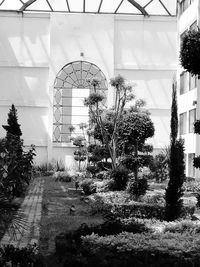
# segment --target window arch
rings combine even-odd
[[[102,71],[95,64],[85,61],[76,61],[68,64],[63,67],[59,72],[56,77],[54,85],[54,111],[53,134],[53,141],[61,143],[70,141],[70,135],[69,126],[73,125],[77,134],[81,133],[79,127],[79,123],[87,123],[89,119],[88,108],[84,106],[84,98],[87,97],[92,89],[92,87],[88,81],[94,78],[99,79],[100,83],[98,90],[107,95],[107,87],[108,89],[106,78]]]

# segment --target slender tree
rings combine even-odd
[[[183,188],[182,188],[185,176],[184,169],[185,169],[184,158],[184,143],[182,139],[177,140],[178,130],[178,123],[177,106],[176,87],[176,83],[174,80],[172,87],[172,96],[171,117],[171,121],[170,148],[169,171],[169,181],[168,186],[166,190],[165,197],[166,205],[165,209],[166,221],[172,221],[180,217],[183,204],[181,198],[183,195]]]
[[[17,110],[14,105],[13,103],[8,114],[8,119],[7,121],[8,125],[3,125],[3,127],[6,131],[6,136],[7,138],[11,137],[9,136],[10,134],[14,136],[18,139],[20,139],[20,137],[22,134],[20,127],[20,124],[18,122]]]

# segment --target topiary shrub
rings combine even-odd
[[[194,124],[194,133],[199,134],[200,134],[200,120],[196,120]]]
[[[193,160],[193,166],[196,168],[200,168],[200,156],[196,156],[198,157],[194,157]]]
[[[111,175],[110,176],[112,180],[113,178],[113,183],[111,185],[111,190],[124,190],[126,188],[128,180],[128,176],[129,172],[125,167],[121,166],[120,166],[114,170],[111,171]]]
[[[142,196],[145,195],[148,188],[148,183],[146,179],[145,178],[141,178],[139,179],[131,182],[128,189],[129,192],[133,198],[137,199]]]
[[[180,53],[180,60],[181,64],[183,67],[185,69],[193,75],[200,75],[200,63],[199,65],[200,59],[200,31],[199,29],[197,30],[189,30],[183,38]]]

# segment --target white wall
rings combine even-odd
[[[142,98],[147,102],[147,107],[151,113],[151,117],[155,126],[155,135],[153,139],[149,140],[153,144],[155,148],[162,148],[169,144],[169,127],[170,117],[171,95],[172,79],[176,71],[177,62],[176,45],[176,35],[177,27],[175,18],[161,17],[152,17],[148,18],[133,16],[129,17],[125,16],[117,16],[115,23],[115,75],[121,73],[129,81],[136,84],[134,91],[137,97]]]
[[[53,98],[54,90],[53,86],[56,75],[64,65],[77,60],[84,60],[96,64],[103,72],[108,80],[119,73],[129,80],[137,83],[135,90],[137,96],[144,98],[147,102],[147,107],[150,111],[156,128],[155,136],[152,141],[156,148],[162,147],[168,144],[171,94],[171,80],[176,67],[176,18],[154,17],[146,18],[138,16],[127,16],[80,14],[62,14],[58,13],[46,14],[28,14],[6,13],[0,12],[0,113],[0,125],[5,124],[9,108],[12,103],[16,104],[26,146],[34,143],[37,147],[38,155],[36,159],[37,163],[54,158],[63,159],[63,162],[69,162],[72,166],[73,150],[56,144],[52,145],[53,119]],[[0,128],[0,138],[5,135],[4,130]],[[112,99],[112,92],[109,88],[109,99]]]
[[[48,88],[48,76],[49,54],[49,19],[47,15],[18,15],[14,13],[5,13],[1,12],[0,15],[0,95],[0,108],[2,116],[0,116],[0,125],[7,123],[7,114],[12,103],[15,104],[18,110],[18,114],[19,122],[21,125],[25,145],[35,144],[37,146],[47,146],[49,97]],[[0,126],[0,137],[5,136],[5,132]]]

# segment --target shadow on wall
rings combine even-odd
[[[48,140],[51,136],[49,134],[49,111],[52,105],[52,102],[49,95],[48,77],[49,45],[49,18],[36,18],[14,14],[6,16],[0,16],[0,38],[1,42],[0,49],[0,82],[2,90],[0,90],[0,110],[2,115],[0,119],[0,125],[6,124],[8,112],[11,104],[14,103],[18,111],[18,119],[22,130],[24,142],[25,145],[35,144],[37,146],[41,148],[47,146]],[[0,137],[6,136],[4,130],[0,126]],[[44,156],[45,158],[45,152],[43,152]]]

